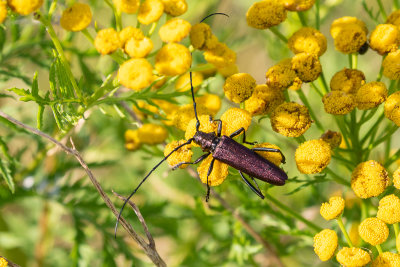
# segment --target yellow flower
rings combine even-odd
[[[7,16],[7,7],[6,2],[0,1],[0,24],[3,23]]]
[[[357,196],[364,199],[380,195],[385,189],[389,184],[389,180],[388,173],[380,163],[374,160],[370,160],[365,162],[360,163],[354,170],[352,174],[351,181],[351,187]]]
[[[220,118],[222,122],[222,134],[228,136],[237,130],[238,130],[243,127],[246,131],[250,125],[252,117],[248,111],[238,108],[230,108],[222,114],[221,118]]]
[[[291,59],[284,59],[277,64],[269,68],[267,72],[266,73],[266,84],[271,87],[274,88],[283,90],[292,84],[297,76],[295,71],[292,68],[292,66]]]
[[[162,15],[164,11],[164,5],[161,0],[145,0],[140,6],[137,18],[140,23],[143,24],[147,25],[152,23],[158,21]]]
[[[332,258],[338,246],[338,238],[336,232],[332,230],[328,229],[325,229],[320,232],[314,236],[314,250],[316,254],[317,254],[321,261],[326,261]]]
[[[258,29],[265,29],[279,24],[285,20],[287,15],[287,10],[286,10],[283,2],[278,0],[265,0],[254,3],[248,10],[246,16],[247,24],[251,27]]]
[[[387,77],[391,80],[396,80],[400,79],[400,64],[397,63],[400,61],[400,50],[396,50],[398,51],[388,53],[388,54],[385,58],[382,63],[383,71],[383,75]]]
[[[200,23],[193,25],[190,32],[190,36],[191,44],[192,44],[194,48],[201,50],[207,50],[215,48],[218,43],[218,40],[216,36],[212,34],[212,32],[210,26],[204,23]]]
[[[8,265],[8,263],[6,259],[0,256],[0,267],[7,267]]]
[[[217,186],[221,184],[224,181],[228,174],[228,165],[217,160],[215,160],[213,167],[213,169],[208,179],[208,182],[210,186]],[[209,155],[206,159],[202,161],[200,165],[197,169],[197,171],[202,182],[202,183],[207,184],[207,175],[212,158],[213,159],[212,155]]]
[[[400,44],[400,30],[395,25],[389,24],[378,24],[370,36],[369,41],[370,47],[377,52],[382,55],[389,52],[396,52]]]
[[[387,238],[389,234],[389,230],[387,226],[383,221],[378,218],[368,218],[366,219],[360,223],[359,228],[359,233],[362,239],[366,242],[374,246],[381,244],[386,241]]]
[[[326,142],[331,146],[331,149],[333,149],[337,147],[341,144],[342,140],[342,136],[340,132],[336,132],[329,130],[322,135],[321,134],[321,139]]]
[[[132,108],[133,110],[140,119],[147,118],[148,114],[144,112],[142,112],[143,109],[155,114],[159,114],[159,111],[157,107],[148,103],[148,102],[142,100],[138,100],[136,103],[136,105],[133,105]]]
[[[329,202],[325,202],[321,204],[320,212],[321,216],[326,220],[331,220],[339,217],[342,213],[344,209],[345,205],[345,201],[342,197],[338,196],[334,196],[329,199]]]
[[[241,103],[248,99],[252,94],[256,86],[256,82],[254,78],[250,74],[244,73],[237,73],[227,78],[223,87],[226,97],[230,100],[236,103]]]
[[[143,39],[145,37],[142,31],[139,29],[132,26],[128,26],[124,28],[119,32],[119,38],[121,42],[121,46],[124,47],[125,47],[127,41],[131,39],[132,38],[139,40]]]
[[[393,185],[396,187],[394,188],[400,189],[400,167],[398,168],[397,168],[395,172],[393,174]]]
[[[136,13],[136,12],[138,9],[140,4],[140,0],[113,0],[114,4],[116,7],[116,9],[120,11],[125,13],[130,14]]]
[[[275,108],[271,115],[270,121],[273,130],[285,136],[290,137],[296,137],[300,136],[306,132],[311,125],[311,118],[308,111],[307,107],[303,105],[293,102],[284,103]]]
[[[295,78],[293,82],[288,88],[289,90],[293,90],[295,91],[301,89],[301,87],[303,82],[299,77],[295,77]]]
[[[342,265],[348,267],[361,267],[367,265],[371,260],[369,253],[365,251],[360,248],[353,247],[351,248],[347,247],[343,247],[337,254],[336,257],[337,261]]]
[[[395,267],[400,266],[400,255],[395,253],[389,252],[386,252],[379,254],[372,263],[371,266],[372,267]]]
[[[159,31],[159,35],[162,41],[165,42],[179,42],[184,39],[187,35],[189,35],[191,29],[191,25],[188,21],[178,18],[175,18],[168,20],[164,25],[160,27]]]
[[[299,78],[304,82],[310,82],[316,80],[322,71],[322,68],[320,62],[318,58],[315,54],[311,54],[303,52],[304,53],[299,53],[295,55],[292,59],[291,64],[292,62],[292,68],[296,73]]]
[[[35,11],[41,7],[43,3],[43,0],[7,0],[8,6],[15,12],[20,14],[21,15],[27,15]]]
[[[284,0],[284,4],[286,9],[290,11],[295,11],[299,12],[300,11],[304,11],[309,9],[314,5],[315,1],[316,0]]]
[[[384,113],[386,117],[390,120],[391,120],[398,126],[400,126],[400,92],[398,91],[389,96],[385,102],[384,107]]]
[[[168,133],[166,129],[162,126],[156,124],[150,123],[146,124],[143,124],[138,130],[138,138],[141,143],[146,144],[152,145],[159,144],[164,142],[168,136]]]
[[[156,56],[155,63],[155,68],[160,74],[168,76],[173,76],[182,74],[189,70],[192,61],[190,52],[186,47],[180,44],[174,43],[168,43],[160,49]]]
[[[330,32],[331,35],[334,39],[338,37],[337,36],[341,34],[341,32],[346,26],[351,25],[356,25],[360,26],[362,30],[365,34],[366,35],[368,34],[368,30],[364,22],[356,18],[357,17],[344,16],[333,21],[331,25]]]
[[[82,3],[76,3],[67,9],[63,11],[60,21],[61,26],[66,30],[75,32],[80,31],[86,28],[87,28],[90,23],[92,18],[92,14],[89,5]]]
[[[196,102],[199,105],[203,106],[208,110],[210,111],[210,115],[216,115],[219,110],[220,110],[221,106],[221,100],[219,96],[214,94],[204,94],[203,96],[197,97]]]
[[[328,93],[322,98],[322,99],[324,106],[325,111],[330,114],[338,115],[342,115],[350,113],[355,107],[356,105],[353,95],[345,93],[346,92],[340,91],[333,91]]]
[[[297,31],[289,38],[288,42],[288,46],[291,51],[296,54],[299,53],[304,52],[312,54],[316,54],[318,56],[324,54],[327,48],[327,40],[325,36],[319,31],[313,28],[309,27],[304,27]]]
[[[236,62],[236,53],[232,50],[225,44],[223,43],[217,42],[214,47],[207,50],[203,53],[204,56],[206,61],[214,65],[218,68],[222,68],[233,64]]]
[[[210,120],[210,116],[208,115],[200,115],[199,118],[200,125],[199,130],[206,133],[210,133],[212,132],[217,133],[217,122],[212,121],[211,123]],[[197,121],[195,117],[188,123],[185,134],[185,139],[188,139],[193,138],[196,132],[196,125]],[[197,144],[193,143],[193,146],[198,146]]]
[[[124,134],[125,140],[125,148],[132,151],[137,150],[141,145],[141,143],[138,136],[138,130],[132,130],[128,129],[130,130],[125,131],[125,136]]]
[[[400,199],[396,196],[393,194],[383,197],[379,202],[378,210],[377,214],[377,218],[381,219],[383,221],[388,224],[392,224],[400,222]]]
[[[175,89],[180,92],[182,92],[187,91],[191,89],[190,80],[190,73],[188,72],[179,77],[175,83]],[[195,93],[198,90],[204,79],[202,74],[199,72],[192,72],[192,82]]]
[[[351,94],[355,94],[360,87],[364,84],[365,84],[365,76],[362,71],[354,69],[350,69],[344,68],[344,69],[336,73],[335,74],[332,78],[330,83],[330,87],[332,91],[342,91]]]
[[[178,108],[178,109],[174,111],[171,117],[172,117],[172,121],[174,126],[183,131],[187,131],[186,130],[190,121],[194,118],[195,118],[193,106],[192,104],[188,104]],[[205,115],[209,115],[209,112],[205,107],[201,106],[197,106],[197,112],[198,116]]]
[[[146,37],[145,37],[141,39],[131,38],[126,42],[124,51],[131,57],[134,58],[143,58],[145,57],[152,51],[153,47],[153,43],[151,39]]]
[[[240,71],[238,71],[238,66],[235,64],[231,64],[220,68],[217,68],[217,70],[222,76],[226,78],[234,74],[236,74]]]
[[[179,16],[183,14],[187,11],[188,6],[185,0],[162,0],[162,1],[164,5],[164,12],[172,16]]]
[[[326,168],[329,163],[331,159],[331,148],[329,144],[321,140],[310,140],[301,144],[296,150],[295,155],[295,159],[298,170],[302,173],[306,174],[310,174],[319,173]]]
[[[258,151],[255,152],[272,163],[277,166],[281,165],[283,158],[281,153],[277,152]],[[280,150],[280,148],[276,145],[269,143],[260,143],[254,145],[253,148],[271,148]]]
[[[341,52],[347,54],[354,53],[358,52],[367,40],[368,31],[366,27],[364,22],[354,17],[342,17],[334,21],[331,26],[330,32],[334,40],[334,44],[336,49]]]
[[[392,12],[388,17],[386,21],[386,24],[392,24],[396,26],[400,26],[400,10],[395,10],[397,11]]]
[[[119,38],[119,34],[112,28],[107,28],[109,29],[104,29],[99,31],[96,36],[94,43],[94,45],[98,52],[103,55],[111,54],[121,47],[121,42]]]
[[[245,101],[245,108],[252,116],[259,115],[265,115],[270,113],[278,106],[284,102],[284,96],[282,90],[277,90],[270,88],[267,84],[262,84],[256,86],[252,95],[249,99]]]
[[[182,162],[190,162],[192,157],[193,153],[191,149],[191,144],[184,146],[179,149],[172,154],[171,155],[167,160],[167,161],[170,166],[174,166]],[[188,141],[186,140],[180,140],[178,141],[174,141],[166,145],[164,151],[164,156],[166,156],[170,153],[177,147],[183,144]],[[189,164],[184,164],[178,167],[181,169],[185,169],[188,165]]]
[[[138,91],[147,87],[151,84],[153,80],[152,71],[152,67],[150,63],[145,59],[139,58],[141,59],[131,59],[123,63],[120,67],[118,71],[118,78],[120,83],[124,86],[131,89]]]
[[[375,108],[386,100],[388,94],[388,90],[383,82],[370,82],[361,86],[357,92],[355,96],[355,98],[356,104],[358,109],[363,110]]]

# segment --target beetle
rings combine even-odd
[[[137,191],[140,187],[155,170],[174,153],[183,147],[193,142],[201,147],[205,153],[193,162],[182,162],[172,167],[173,171],[183,164],[195,164],[199,163],[210,155],[213,157],[209,166],[207,173],[207,188],[206,201],[209,201],[210,189],[209,177],[213,169],[215,160],[220,161],[238,170],[241,177],[248,187],[262,199],[265,199],[254,178],[271,184],[280,186],[284,185],[288,177],[283,170],[260,155],[255,151],[277,152],[281,154],[282,158],[282,163],[285,163],[285,157],[279,149],[267,148],[260,147],[251,149],[235,141],[233,138],[243,133],[242,143],[253,145],[257,142],[250,142],[246,141],[245,129],[243,127],[237,130],[228,136],[222,134],[222,121],[218,119],[213,121],[210,115],[210,122],[217,122],[217,133],[213,132],[207,133],[199,130],[200,126],[200,122],[198,118],[193,86],[192,81],[192,72],[190,72],[190,77],[191,93],[196,123],[196,132],[194,136],[175,148],[150,170],[135,189],[124,202],[119,213],[115,227],[115,235],[116,233],[120,217],[125,206],[129,200]],[[224,13],[213,13],[204,18],[201,22],[213,15],[219,14],[229,16]],[[256,186],[253,185],[243,174],[248,174]]]

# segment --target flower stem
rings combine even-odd
[[[340,216],[336,219],[337,221],[339,226],[342,232],[345,237],[346,240],[350,247],[354,247],[353,246],[352,242],[344,226],[341,216]]]
[[[316,12],[315,13],[315,26],[318,31],[320,28],[320,9],[319,0],[316,0],[315,5]]]
[[[350,187],[350,183],[346,180],[340,176],[338,175],[332,170],[328,167],[326,168],[325,168],[327,173],[331,174],[333,178],[336,182],[347,186]]]
[[[307,18],[306,20],[304,12],[296,12],[303,27],[307,27]]]
[[[285,43],[289,42],[288,41],[288,39],[274,27],[270,27],[269,30],[273,33],[280,39]]]
[[[384,9],[384,8],[383,4],[381,0],[377,0],[379,6],[380,12],[382,16],[384,21],[386,21],[387,17],[387,15]]]
[[[381,246],[379,244],[375,246],[377,249],[380,255],[381,254],[383,253]]]
[[[399,223],[394,223],[393,226],[395,234],[396,240],[399,234]]]
[[[329,92],[329,88],[328,86],[323,72],[322,71],[319,77],[318,76],[318,81],[322,89],[323,89],[322,92],[324,95],[328,93]]]
[[[304,93],[301,89],[296,91],[298,94],[301,100],[307,107],[311,116],[311,117],[315,122],[318,128],[321,132],[324,132],[324,129],[322,125],[319,121],[314,112],[305,95],[304,94]]]
[[[358,61],[358,53],[353,53],[352,55],[351,53],[352,60],[352,64],[351,68],[353,69],[357,69]]]

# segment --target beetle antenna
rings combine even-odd
[[[193,138],[190,138],[188,141],[178,146],[174,149],[166,156],[154,167],[150,170],[150,171],[143,179],[135,189],[124,202],[122,206],[118,215],[116,225],[115,224],[114,237],[116,238],[117,229],[119,224],[120,218],[123,211],[123,210],[130,199],[137,191],[140,187],[146,180],[154,170],[155,170],[171,155],[182,147],[189,144],[193,141]]]
[[[227,17],[228,17],[230,16],[225,13],[219,12],[217,12],[215,13],[210,14],[203,18],[200,22],[201,23],[208,18],[215,15],[223,15]]]

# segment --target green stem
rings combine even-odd
[[[361,220],[359,221],[362,221],[369,217],[368,214],[368,209],[367,204],[365,200],[362,200],[361,203]]]
[[[316,0],[315,5],[316,11],[315,16],[315,20],[316,26],[315,26],[318,31],[320,28],[320,5],[319,0]]]
[[[348,54],[348,59],[349,63],[348,61],[349,65],[349,68],[352,68],[353,62],[352,61],[353,59],[351,54]]]
[[[329,88],[328,86],[323,72],[322,71],[319,77],[318,76],[318,81],[322,89],[323,89],[322,92],[324,95],[328,93],[329,92]]]
[[[309,227],[318,232],[322,231],[323,229],[312,222],[304,218],[304,217],[297,213],[287,206],[283,204],[278,200],[271,196],[270,194],[266,193],[265,196],[267,199],[274,203],[277,207],[286,212],[293,217],[297,219],[305,224]]]
[[[383,253],[381,246],[379,244],[375,246],[377,249],[380,255],[381,254]]]
[[[304,12],[296,12],[303,27],[307,27],[307,19],[305,17]]]
[[[321,99],[324,95],[314,83],[314,82],[309,83],[311,84],[311,87],[320,95]]]
[[[351,53],[352,60],[352,64],[351,68],[353,69],[357,69],[358,61],[358,53],[353,53],[352,55]]]
[[[316,124],[318,128],[321,132],[324,132],[324,129],[322,125],[319,121],[314,112],[305,95],[304,94],[304,93],[301,89],[296,91],[298,94],[303,103],[307,106],[308,109],[312,119],[313,119]]]
[[[351,147],[351,146],[348,140],[349,140],[349,135],[343,121],[343,116],[337,116],[333,115],[334,118],[336,123],[339,128],[342,135],[342,137],[346,144],[347,149],[352,150]],[[353,157],[353,153],[349,154]]]
[[[399,234],[399,223],[394,223],[393,226],[395,234],[396,239],[396,241]]]
[[[337,174],[332,170],[328,167],[324,169],[327,171],[325,172],[329,173],[336,182],[347,186],[350,187],[350,182],[346,180]]]
[[[288,41],[288,40],[283,34],[278,31],[276,27],[270,27],[269,30],[273,33],[280,39],[285,43],[289,42]]]
[[[285,102],[290,102],[289,90],[284,90],[283,92],[285,100]]]
[[[302,136],[295,137],[295,139],[297,142],[297,143],[301,144],[305,142],[306,142],[306,140],[304,136],[305,135],[300,135]]]
[[[151,37],[154,32],[156,28],[158,23],[156,22],[152,23],[152,24],[147,36],[150,37]]]
[[[345,237],[346,240],[350,247],[354,247],[353,246],[352,242],[344,226],[341,216],[340,216],[336,219],[337,221],[339,226],[342,232]]]
[[[384,164],[385,169],[386,168],[389,168],[391,165],[392,164],[399,159],[400,155],[400,150],[399,148],[395,154],[393,154],[389,159],[388,158]]]
[[[400,1],[398,0],[394,0],[393,3],[396,10],[400,9]]]
[[[370,135],[375,131],[377,131],[378,127],[378,125],[382,122],[384,117],[384,113],[382,112],[381,114],[374,124],[375,125],[372,125],[367,133],[361,140],[361,144],[364,144]]]
[[[85,29],[81,31],[87,38],[93,45],[94,43],[94,39],[88,31],[86,27]]]
[[[384,7],[381,0],[377,0],[379,6],[380,12],[382,16],[384,21],[388,20],[387,19],[387,15],[384,9]]]
[[[381,81],[383,73],[383,64],[382,64],[386,56],[386,55],[382,57],[382,61],[379,73],[378,73],[376,81]]]

